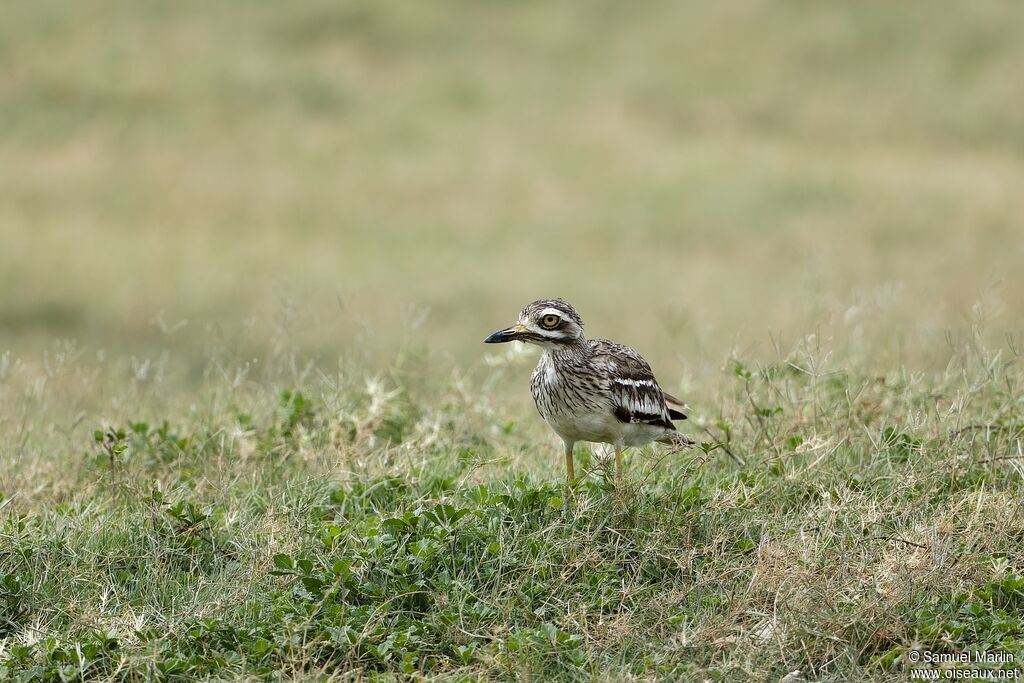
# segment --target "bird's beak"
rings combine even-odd
[[[526,327],[519,324],[514,325],[514,326],[497,331],[492,334],[485,339],[483,343],[503,343],[513,341],[519,338],[521,334],[527,331]]]

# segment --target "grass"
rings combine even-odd
[[[771,680],[908,680],[911,652],[1003,651],[1024,662],[1024,478],[1021,345],[1024,293],[1022,92],[1023,6],[1006,2],[698,3],[381,2],[140,2],[14,1],[0,23],[0,665],[0,680],[294,680],[298,679]],[[537,416],[526,391],[532,354],[479,344],[532,298],[562,295],[584,314],[589,334],[631,344],[649,359],[663,385],[693,406],[685,430],[703,443],[692,451],[639,450],[629,454],[627,504],[616,507],[603,448],[579,451],[580,481],[565,485],[559,443]]]
[[[570,488],[559,478],[557,449],[539,437],[535,418],[516,421],[457,381],[421,392],[388,379],[363,385],[337,377],[293,377],[289,390],[265,379],[239,387],[211,380],[190,410],[158,423],[139,418],[76,433],[58,450],[42,450],[55,436],[26,432],[20,444],[24,457],[5,461],[0,596],[4,609],[0,671],[12,680],[379,677],[618,679],[689,678],[775,680],[798,669],[811,681],[906,677],[910,650],[1007,652],[1024,658],[1024,516],[1021,511],[1023,425],[1019,359],[969,350],[943,373],[868,376],[829,367],[821,348],[806,346],[769,365],[747,365],[735,358],[724,370],[718,416],[701,421],[703,448],[681,453],[637,451],[631,456],[629,502],[617,508],[602,451],[583,452],[584,477]],[[88,363],[74,362],[51,376],[69,401],[95,378]],[[492,373],[519,374],[521,365],[514,354]]]

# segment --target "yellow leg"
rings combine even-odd
[[[565,456],[567,479],[570,484],[575,479],[574,474],[573,451],[573,444],[569,444],[567,443],[565,447]]]
[[[623,449],[620,447],[616,447],[615,451],[616,467],[616,478],[615,482],[616,496],[620,504],[625,494],[623,472]]]

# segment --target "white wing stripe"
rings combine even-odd
[[[613,382],[628,386],[642,386],[655,387],[655,381],[648,379],[643,379],[617,378],[613,378]]]

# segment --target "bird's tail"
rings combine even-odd
[[[665,391],[663,395],[670,418],[674,420],[684,420],[688,418],[684,411],[688,411],[689,407],[683,402]]]

